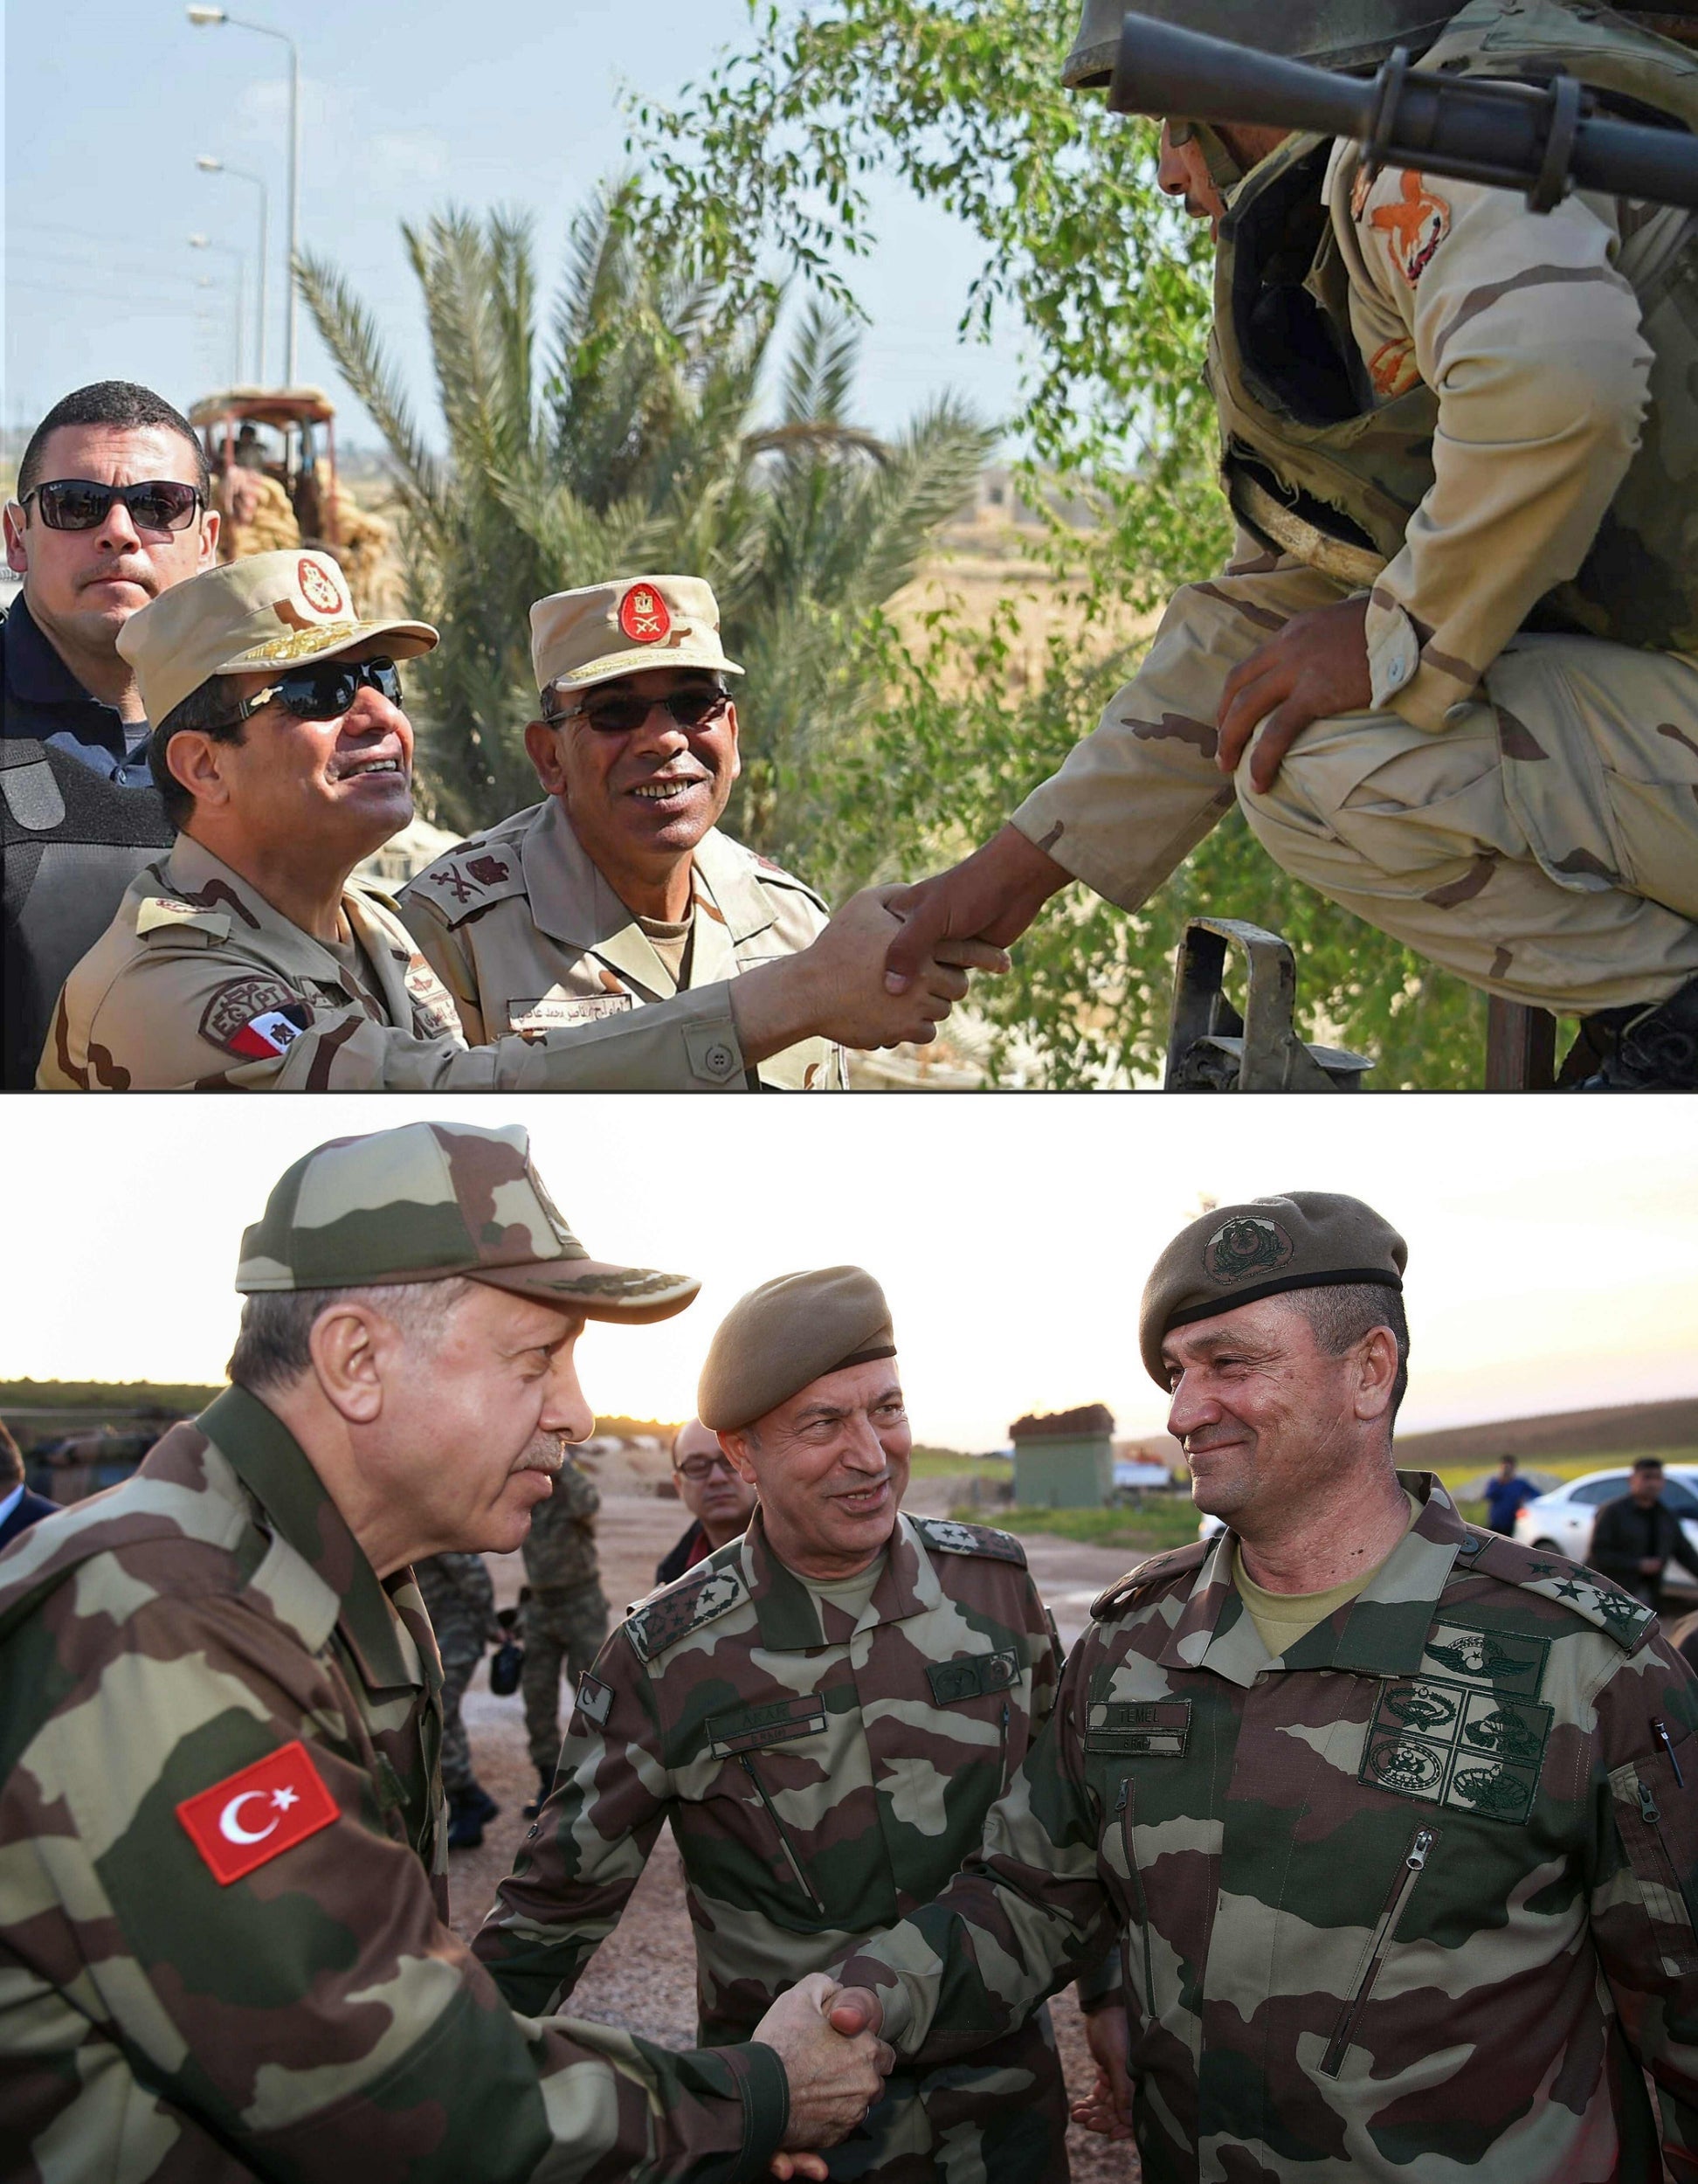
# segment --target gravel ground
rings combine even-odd
[[[572,1998],[575,2013],[620,2025],[670,2046],[688,2047],[694,2042],[694,1952],[677,1854],[669,1832],[664,1831],[618,1926],[597,1953]],[[478,1850],[452,1854],[451,1883],[454,1926],[469,1939],[480,1923],[528,1825],[520,1813],[533,1787],[519,1699],[497,1699],[487,1690],[487,1665],[479,1669],[464,1711],[479,1777],[503,1809]],[[653,1565],[686,1526],[686,1515],[675,1503],[610,1492],[604,1498],[599,1533],[604,1587],[616,1612],[652,1588]],[[1090,1600],[1122,1571],[1127,1558],[1113,1552],[1040,1539],[1030,1546],[1032,1571],[1070,1645],[1087,1621]],[[1136,2184],[1136,2153],[1129,2146],[1111,2146],[1073,2125],[1068,2138],[1073,2184]],[[1069,2091],[1076,2098],[1088,2090],[1094,2073],[1070,1992],[1052,2004]],[[490,1558],[500,1605],[514,1600],[523,1578],[520,1557]],[[909,1503],[924,1512],[932,1496],[915,1494]]]

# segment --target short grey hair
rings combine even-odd
[[[1384,1327],[1392,1332],[1398,1362],[1387,1426],[1392,1426],[1407,1389],[1410,1341],[1402,1294],[1383,1283],[1349,1283],[1334,1286],[1298,1289],[1287,1293],[1287,1301],[1297,1308],[1308,1321],[1321,1351],[1330,1356],[1343,1356],[1375,1328]]]
[[[320,1316],[340,1304],[354,1302],[373,1308],[398,1328],[411,1345],[438,1339],[452,1310],[472,1287],[469,1278],[456,1276],[429,1282],[252,1293],[245,1297],[238,1337],[225,1371],[231,1381],[257,1393],[293,1386],[310,1368],[310,1333]]]

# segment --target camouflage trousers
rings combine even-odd
[[[1255,791],[1242,764],[1235,792],[1251,827],[1280,867],[1433,962],[1506,999],[1574,1013],[1667,999],[1698,971],[1698,660],[1580,637],[1527,635],[1515,639],[1487,672],[1482,690],[1435,735],[1383,711],[1315,722],[1299,737],[1267,792]],[[1088,886],[1130,910],[1154,891],[1232,805],[1234,791],[1214,768],[1216,714],[1225,678],[1294,615],[1349,597],[1344,586],[1298,564],[1184,586],[1171,602],[1138,674],[1111,700],[1101,727],[1017,814],[1021,831],[1039,842],[1060,822],[1056,854]]]
[[[597,1582],[564,1587],[533,1588],[522,1608],[521,1627],[524,1656],[521,1683],[529,1754],[539,1775],[553,1776],[563,1740],[558,1698],[563,1667],[576,1679],[590,1669],[608,1635],[609,1607]]]
[[[443,1665],[441,1775],[444,1792],[451,1798],[473,1787],[475,1780],[467,1736],[461,1714],[461,1701],[486,1648],[482,1633],[466,1621],[456,1619],[436,1632]]]
[[[1069,2119],[1066,2096],[1046,2006],[1016,2033],[981,2048],[962,2061],[929,2069],[898,2065],[866,2123],[825,2156],[832,2184],[1068,2184],[1070,2171],[1066,2143]]]

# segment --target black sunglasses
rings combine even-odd
[[[731,702],[728,692],[714,687],[695,687],[677,691],[660,698],[647,698],[633,693],[618,693],[586,702],[582,707],[566,711],[543,711],[546,722],[556,726],[578,718],[597,732],[626,735],[643,725],[657,705],[665,708],[677,725],[687,729],[703,727],[721,715]]]
[[[115,499],[123,501],[137,529],[179,531],[187,528],[207,503],[199,487],[176,480],[149,480],[121,487],[84,480],[63,480],[44,483],[25,494],[21,504],[26,510],[31,499],[38,501],[43,523],[55,530],[86,531],[103,524]]]
[[[402,682],[396,663],[383,658],[358,663],[334,662],[317,667],[307,667],[293,670],[237,708],[229,725],[238,725],[268,705],[275,704],[302,721],[323,721],[337,718],[350,708],[360,688],[371,688],[393,705],[402,702]]]

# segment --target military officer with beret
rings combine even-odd
[[[541,710],[524,735],[545,798],[440,857],[403,889],[399,907],[419,947],[451,993],[470,1043],[598,1019],[733,978],[747,968],[807,949],[828,922],[825,903],[800,881],[718,829],[740,769],[738,715],[725,680],[744,671],[725,654],[713,589],[691,575],[629,577],[550,595],[531,607],[532,653]],[[755,1073],[764,1087],[836,1089],[847,1082],[842,1048],[817,1038],[770,1056]]]
[[[827,1982],[804,1982],[750,2029],[760,2036],[742,2049],[674,2055],[602,2024],[514,2018],[447,1922],[438,1661],[411,1562],[439,1552],[512,1551],[569,1442],[592,1427],[572,1358],[585,1321],[655,1322],[691,1303],[694,1279],[595,1261],[568,1229],[532,1167],[524,1130],[418,1123],[321,1145],[291,1165],[244,1241],[236,1284],[246,1300],[226,1393],[155,1445],[135,1477],[22,1536],[0,1558],[0,1702],[9,1764],[0,1785],[0,2136],[8,2177],[317,2181],[391,2184],[721,2184],[825,2173],[817,2158],[777,2149],[825,2145],[850,2127],[880,2089],[878,2050],[829,2028]]]
[[[1225,1522],[1219,1537],[1153,1559],[1102,1596],[1068,1662],[1055,1713],[986,1827],[984,1852],[943,1895],[838,1966],[903,2058],[963,2055],[1014,2025],[1108,1933],[1123,1929],[1125,2034],[1087,2119],[1135,2137],[1145,2184],[1294,2184],[1323,2179],[1543,2184],[1648,2177],[1698,2174],[1698,1685],[1645,1606],[1573,1564],[1464,1523],[1432,1476],[1395,1470],[1391,1431],[1406,1374],[1403,1240],[1355,1199],[1299,1191],[1205,1213],[1163,1251],[1142,1296],[1140,1348],[1190,1458],[1197,1506]]]
[[[663,1821],[669,1819],[683,1862],[696,1940],[701,2037],[710,2046],[744,2039],[777,1992],[841,1954],[852,1933],[934,1895],[978,1842],[984,1814],[1013,1774],[1054,1701],[1060,1649],[1015,1538],[985,1528],[902,1515],[910,1443],[889,1310],[878,1282],[860,1268],[838,1267],[772,1280],[739,1301],[716,1333],[700,1380],[698,1414],[760,1496],[747,1531],[633,1611],[580,1683],[555,1787],[474,1946],[510,2003],[526,2015],[559,2007],[629,1899]],[[915,2184],[949,2175],[1011,2184],[1066,2179],[1066,2111],[1053,2038],[1042,2012],[958,2065],[899,2070],[860,2132],[829,2156],[832,2177]]]
[[[758,1064],[806,1038],[834,1033],[861,1046],[925,1040],[967,988],[960,964],[999,967],[1000,952],[970,945],[928,971],[919,999],[886,993],[881,951],[894,925],[876,889],[859,895],[810,948],[684,992],[641,1014],[567,1021],[531,1039],[495,1026],[491,1044],[467,1048],[452,1002],[385,896],[350,880],[355,867],[411,818],[413,737],[396,663],[435,646],[436,631],[419,622],[358,619],[345,574],[325,552],[260,554],[190,579],[133,615],[118,639],[155,725],[149,761],[178,838],[168,859],[148,865],[132,884],[109,928],[66,981],[37,1074],[42,1089],[742,1089]]]

